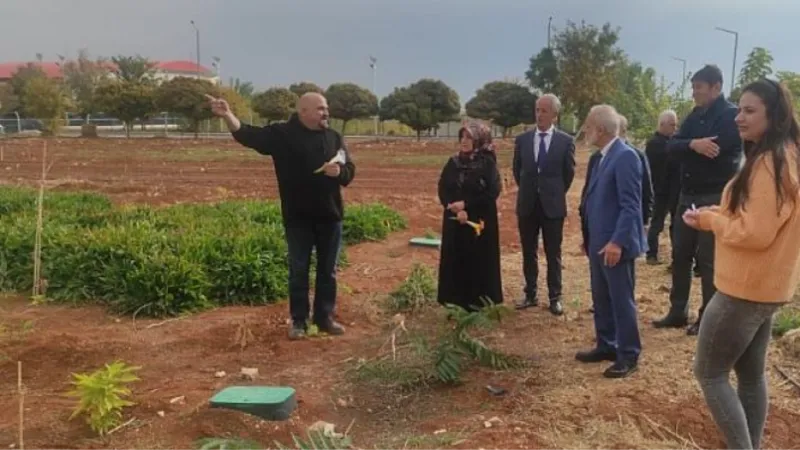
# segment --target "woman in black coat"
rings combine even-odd
[[[487,302],[498,304],[503,302],[500,261],[499,227],[496,201],[501,191],[500,177],[488,127],[479,123],[474,123],[459,129],[460,151],[448,160],[443,169],[438,184],[439,199],[444,209],[443,214],[441,249],[439,270],[438,303],[458,305],[467,310],[478,310]]]

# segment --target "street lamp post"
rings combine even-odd
[[[738,50],[738,36],[739,38],[738,32],[720,27],[716,27],[716,30],[730,34],[734,35],[735,40],[734,45],[733,60],[731,76],[730,85],[730,91],[732,96],[734,88],[735,82],[735,77],[736,61]]]
[[[216,75],[218,78],[218,85],[222,87],[221,68],[221,58],[216,56],[212,57],[213,61],[212,65],[215,69]]]
[[[372,70],[372,89],[373,93],[376,97],[377,101],[376,81],[377,57],[370,56],[370,66]],[[377,140],[378,134],[378,113],[376,112],[374,119],[374,135]]]
[[[682,100],[685,92],[686,73],[687,63],[686,59],[675,57],[673,55],[672,59],[677,61],[682,62],[682,69],[681,87],[682,89],[681,94],[681,98]]]
[[[196,25],[194,20],[191,20],[190,23],[194,29],[196,36],[196,73],[198,80],[201,76],[200,61],[201,61],[200,54],[200,35],[198,27]]]
[[[548,20],[547,37],[547,46],[549,50],[551,47],[551,30],[552,16],[550,16]]]

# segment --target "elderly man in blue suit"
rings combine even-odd
[[[647,251],[647,247],[642,216],[642,163],[636,151],[627,145],[618,137],[620,128],[620,117],[614,108],[608,105],[599,105],[592,108],[586,120],[584,131],[589,144],[600,148],[601,158],[587,183],[585,202],[585,211],[588,234],[587,252],[589,257],[596,338],[596,347],[589,351],[577,353],[576,360],[587,363],[613,361],[613,365],[604,372],[606,378],[624,378],[637,370],[641,346],[637,320],[637,309],[634,296],[635,276],[634,271],[635,259]]]

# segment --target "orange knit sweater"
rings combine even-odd
[[[774,165],[771,157],[762,156],[754,164],[749,186],[749,195],[744,208],[732,215],[727,209],[730,199],[731,182],[724,188],[720,209],[702,210],[698,217],[699,228],[713,232],[715,236],[714,282],[717,289],[725,294],[751,301],[777,303],[790,301],[800,280],[800,196],[795,202],[787,194],[779,212],[778,208]],[[787,145],[784,184],[799,193],[800,189],[797,167],[797,147]]]

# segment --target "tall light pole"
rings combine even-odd
[[[212,65],[215,69],[217,78],[218,78],[218,85],[222,86],[221,69],[221,58],[216,56],[211,57],[213,60]]]
[[[672,56],[671,58],[677,61],[682,62],[682,74],[681,83],[680,85],[682,90],[681,91],[681,98],[682,100],[685,92],[686,72],[687,67],[687,63],[686,59],[676,57]]]
[[[370,66],[372,70],[372,90],[374,95],[378,98],[376,90],[376,76],[377,62],[377,58],[370,56],[369,58],[370,62]],[[378,113],[376,112],[374,119],[374,134],[377,140],[378,134]]]
[[[200,35],[199,30],[194,21],[195,20],[191,20],[190,23],[195,30],[196,38],[196,73],[198,80],[201,76],[200,61],[201,61],[200,54]]]
[[[730,34],[734,35],[735,40],[734,44],[733,61],[731,76],[730,85],[730,91],[732,96],[735,84],[735,75],[736,61],[738,49],[738,32],[720,27],[716,27],[716,30]]]
[[[550,16],[548,20],[547,37],[547,45],[548,49],[551,48],[551,30],[552,16]]]

